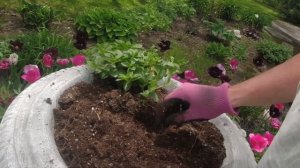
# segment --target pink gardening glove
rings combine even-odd
[[[173,100],[181,100],[186,103],[181,104],[182,112],[179,111],[178,104],[176,108],[177,112],[172,109],[171,114],[166,114],[165,119],[173,122],[179,123],[187,121],[196,120],[207,120],[215,118],[224,113],[228,113],[234,115],[238,114],[237,113],[232,106],[229,101],[228,96],[228,90],[229,84],[225,83],[217,87],[211,86],[203,85],[188,83],[183,83],[179,88],[175,90],[165,97],[164,103]]]

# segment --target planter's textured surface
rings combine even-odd
[[[75,67],[59,71],[43,78],[33,84],[23,91],[13,102],[7,110],[0,126],[0,168],[65,168],[66,166],[59,154],[54,139],[54,127],[53,110],[57,105],[57,101],[63,91],[81,81],[92,82],[92,73],[85,66]],[[251,168],[256,167],[254,156],[245,138],[245,132],[240,130],[225,114],[215,119],[211,120],[220,130],[225,139],[224,143],[227,156],[223,163],[222,168]],[[174,89],[178,85],[174,80],[171,86],[167,86],[168,90]]]

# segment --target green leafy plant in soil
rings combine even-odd
[[[155,92],[160,87],[157,82],[165,77],[168,79],[179,70],[179,66],[174,63],[172,58],[168,61],[162,59],[154,49],[146,50],[139,44],[134,44],[127,42],[118,40],[113,43],[107,43],[99,44],[94,48],[90,49],[88,52],[88,65],[103,79],[112,78],[116,80],[120,87],[127,91],[131,89],[136,89],[140,90],[142,95],[146,97],[150,97],[157,100],[157,96]]]
[[[221,42],[226,45],[230,45],[230,44],[235,38],[235,36],[233,32],[226,29],[223,21],[218,20],[218,21],[214,23],[212,22],[207,22],[210,28],[210,35],[214,41]]]
[[[270,63],[273,64],[278,64],[282,63],[291,57],[292,57],[292,49],[287,47],[287,46],[279,44],[269,40],[264,40],[260,42],[259,42],[256,47],[257,50],[259,55],[261,56]]]
[[[257,29],[262,30],[264,26],[267,26],[271,24],[272,20],[273,19],[266,15],[261,12],[253,10],[245,9],[247,10],[242,10],[240,18],[240,21],[245,24],[249,26],[253,27]]]
[[[187,0],[162,0],[160,1],[154,1],[154,3],[158,10],[159,11],[166,14],[169,18],[173,19],[173,20],[177,18],[177,17],[181,17],[187,19],[191,18],[192,16],[196,14],[196,10],[189,4]]]
[[[205,53],[208,57],[213,58],[220,61],[226,61],[224,60],[232,55],[231,50],[229,47],[227,47],[220,43],[212,42],[210,43],[208,43],[207,46]]]
[[[172,18],[171,20],[165,13],[159,12],[155,6],[151,5],[146,5],[142,7],[138,7],[127,12],[129,16],[129,18],[131,18],[135,24],[137,31],[140,32],[150,30],[167,30],[170,26],[172,22]]]
[[[7,41],[1,41],[0,44],[0,61],[3,57],[4,58],[10,54],[11,54],[11,50],[9,49],[9,45]]]
[[[236,20],[240,12],[240,8],[241,9],[237,2],[234,0],[226,0],[222,2],[220,2],[218,11],[219,13],[219,17],[227,21],[232,21]]]
[[[99,42],[100,41],[113,41],[116,39],[123,39],[123,40],[127,39],[132,39],[136,37],[137,33],[136,29],[136,25],[131,18],[126,16],[126,13],[119,12],[111,9],[107,9],[96,8],[87,10],[77,17],[75,21],[76,26],[78,30],[82,31],[87,32],[90,38],[97,38]]]
[[[214,11],[215,1],[213,0],[188,0],[190,5],[195,8],[197,15],[204,18],[209,18],[215,15],[213,13]]]
[[[50,22],[53,20],[54,16],[54,11],[49,6],[45,5],[41,5],[33,2],[32,3],[25,1],[27,0],[22,0],[22,5],[23,5],[19,10],[20,13],[22,17],[24,23],[27,27],[36,29],[41,28],[46,28],[48,27]]]

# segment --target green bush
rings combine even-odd
[[[242,43],[239,41],[235,41],[231,47],[232,56],[240,61],[246,61],[247,59],[247,49],[246,45]]]
[[[264,41],[259,42],[256,47],[257,50],[259,55],[261,56],[270,63],[278,64],[282,63],[291,57],[293,52],[291,51],[293,50],[285,46],[268,40],[264,40]]]
[[[282,5],[281,9],[282,13],[284,13],[286,19],[296,24],[300,25],[300,1],[298,0],[288,0],[286,1],[282,1]]]
[[[77,50],[75,49],[71,40],[63,36],[51,32],[47,30],[42,30],[42,31],[26,34],[19,37],[18,38],[24,45],[23,44],[22,50],[18,53],[19,57],[19,61],[17,65],[18,69],[22,70],[24,66],[28,64],[35,64],[39,66],[39,67],[43,67],[41,61],[43,54],[44,51],[49,48],[57,48],[58,50],[58,57],[65,58],[72,56],[76,54],[77,54]]]
[[[12,53],[10,49],[9,48],[9,43],[8,45],[7,41],[4,41],[0,42],[0,60],[3,58],[5,58],[10,54]]]
[[[208,43],[205,53],[207,56],[218,60],[220,61],[224,61],[224,60],[232,55],[231,53],[231,49],[229,47],[225,47],[223,44],[219,43],[211,42],[213,43]]]
[[[78,30],[87,32],[88,33],[90,38],[97,38],[97,40],[102,41],[112,41],[116,39],[132,39],[136,37],[136,25],[130,17],[126,16],[128,14],[115,11],[111,9],[107,9],[95,8],[87,10],[77,17],[75,21],[76,26]]]
[[[187,19],[191,18],[192,16],[196,14],[196,10],[189,4],[187,0],[162,0],[160,1],[154,1],[155,5],[160,12],[165,13],[168,17],[172,19],[176,19],[177,17],[181,17]]]
[[[227,21],[234,21],[238,16],[240,12],[240,7],[236,4],[238,4],[236,1],[232,0],[226,0],[222,2],[218,5],[220,6],[219,8],[219,12],[218,10],[219,14],[220,18],[221,18]]]
[[[241,18],[240,18],[243,23],[249,26],[253,27],[257,29],[262,30],[264,26],[267,26],[271,24],[272,20],[272,19],[265,15],[259,12],[257,12],[250,10],[245,10],[241,12]]]
[[[30,3],[24,0],[22,2],[23,6],[19,9],[20,14],[22,17],[24,23],[27,27],[36,29],[41,28],[46,28],[48,27],[50,22],[54,19],[54,13],[52,9],[48,6],[46,5],[42,5],[34,3]]]
[[[233,32],[226,29],[224,25],[224,22],[220,21],[218,21],[215,23],[208,22],[210,29],[210,35],[214,41],[221,42],[225,44],[225,45],[229,45],[235,38],[235,36]]]
[[[88,64],[95,72],[99,74],[102,79],[110,78],[114,78],[122,88],[126,91],[130,90],[133,86],[136,90],[138,88],[142,91],[141,93],[143,96],[150,97],[157,99],[155,92],[160,86],[158,85],[158,81],[165,77],[169,78],[179,70],[179,66],[173,62],[173,58],[171,61],[163,60],[159,55],[154,49],[146,50],[139,44],[135,44],[118,40],[113,43],[106,43],[98,44],[96,47],[89,50],[87,55],[88,57]]]
[[[214,5],[214,0],[188,0],[190,5],[195,8],[197,15],[202,17],[207,18],[211,17],[212,14],[213,16],[214,9],[213,11]]]
[[[145,6],[136,8],[128,12],[129,17],[135,21],[132,22],[136,23],[136,28],[138,32],[144,31],[147,30],[165,30],[169,28],[172,22],[172,19],[167,16],[167,15],[163,13],[158,11],[153,5],[147,5]]]

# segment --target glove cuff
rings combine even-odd
[[[230,101],[229,102],[229,98],[228,91],[230,86],[229,83],[224,83],[218,87],[219,91],[218,91],[220,96],[219,99],[219,104],[220,102],[219,108],[220,106],[220,111],[223,111],[231,115],[238,115],[239,113],[238,108],[233,108],[233,107]]]

